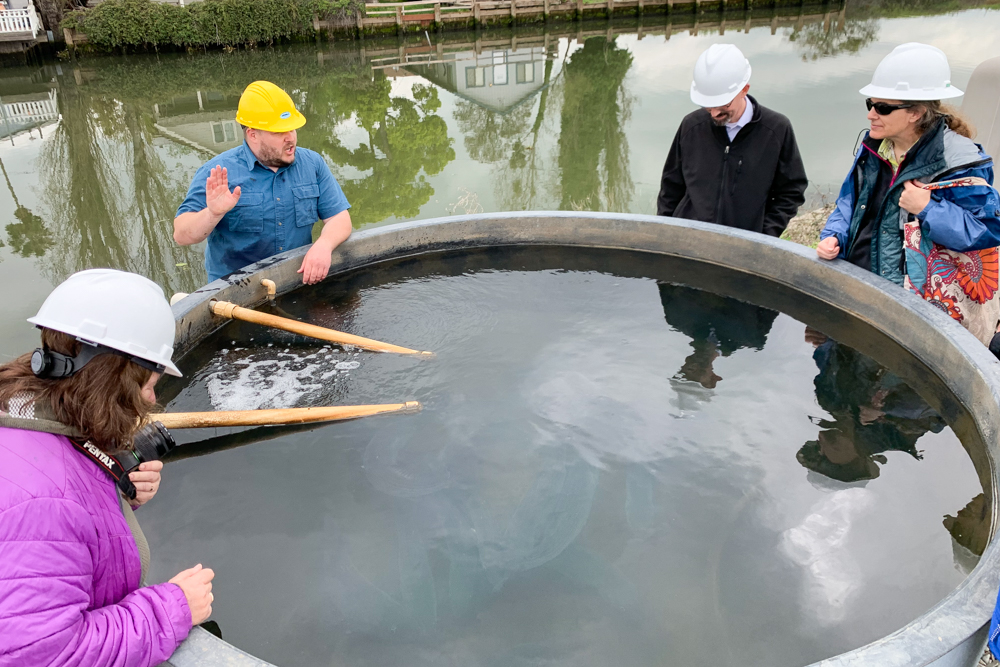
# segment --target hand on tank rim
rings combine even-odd
[[[212,582],[215,574],[213,570],[203,567],[200,563],[195,566],[179,573],[170,579],[168,583],[177,585],[184,594],[186,599],[191,616],[192,626],[200,625],[211,616],[214,597],[212,590]]]
[[[820,241],[816,248],[816,252],[819,258],[826,260],[834,260],[839,256],[840,252],[839,242],[835,236],[830,236]]]

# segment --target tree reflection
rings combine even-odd
[[[554,46],[546,54],[543,84],[535,117],[527,134],[513,144],[506,164],[502,164],[496,175],[496,187],[498,199],[504,210],[525,210],[540,208],[538,202],[543,196],[556,188],[546,187],[552,179],[551,171],[542,158],[538,139],[553,92],[551,86],[553,69],[556,55]]]
[[[372,76],[355,70],[342,70],[338,75],[329,77],[309,91],[307,116],[316,121],[302,130],[302,141],[317,150],[336,165],[352,167],[364,176],[338,178],[352,208],[352,221],[358,226],[392,217],[414,217],[435,192],[425,178],[439,173],[456,157],[445,121],[436,114],[441,105],[436,87],[416,83],[412,89],[412,99],[391,95],[391,83],[379,70]],[[358,128],[363,129],[368,139],[353,149],[344,145],[342,123],[352,118]]]
[[[15,204],[14,218],[19,222],[6,224],[6,231],[9,243],[13,251],[23,257],[41,257],[53,243],[52,235],[42,218],[32,212],[20,203],[2,161],[0,165],[6,184]]]
[[[177,246],[172,239],[172,222],[177,203],[186,188],[186,175],[169,170],[155,148],[151,107],[82,86],[64,86],[58,99],[62,122],[43,145],[39,158],[40,178],[45,201],[52,216],[54,250],[43,257],[43,270],[54,283],[62,282],[70,273],[92,267],[110,267],[144,274],[172,291],[192,291],[205,282],[199,249]]]
[[[596,210],[625,211],[630,204],[634,189],[629,166],[629,149],[624,127],[631,114],[631,99],[624,89],[623,82],[633,62],[632,53],[601,37],[594,37],[585,41],[583,48],[573,53],[566,64],[563,103],[559,142],[559,165],[562,182],[561,208],[565,210]]]
[[[462,100],[457,102],[454,116],[460,129],[465,135],[464,145],[471,158],[481,163],[496,163],[508,160],[528,129],[531,116],[531,106],[521,105],[504,112],[498,112],[469,101]]]
[[[629,149],[623,126],[630,118],[632,100],[623,87],[624,79],[632,64],[632,54],[601,36],[587,40],[564,64],[557,81],[553,80],[556,55],[554,47],[547,52],[543,83],[533,118],[532,105],[522,104],[504,112],[498,112],[469,101],[456,102],[455,118],[464,136],[465,148],[472,159],[492,165],[495,194],[502,210],[524,210],[545,206],[567,210],[627,210],[634,190],[629,163]],[[547,116],[554,109],[561,116],[554,164],[546,164],[539,137]]]
[[[851,19],[846,21],[841,30],[821,22],[806,25],[788,35],[788,39],[796,44],[803,61],[813,61],[846,53],[853,54],[868,46],[878,38],[879,30],[879,20],[875,18]]]

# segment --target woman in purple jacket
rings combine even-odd
[[[99,462],[127,448],[156,402],[153,387],[162,372],[181,375],[172,362],[174,319],[159,287],[142,276],[98,268],[73,275],[52,292],[31,322],[41,329],[42,347],[0,367],[0,667],[59,665],[79,667],[151,667],[167,660],[192,629],[211,614],[213,572],[198,565],[161,584],[142,587],[148,563],[148,546],[131,512],[155,495],[160,481],[161,461],[147,461],[117,483]]]

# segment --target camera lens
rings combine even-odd
[[[162,459],[166,455],[177,445],[167,429],[159,422],[154,421],[142,427],[133,439],[133,450],[140,462]]]

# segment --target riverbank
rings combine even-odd
[[[835,205],[831,204],[805,213],[801,213],[792,219],[785,231],[781,236],[782,239],[792,241],[812,248],[816,247],[819,241],[819,235]]]
[[[746,31],[755,26],[770,26],[773,34],[779,26],[792,25],[799,29],[805,24],[822,20],[825,32],[844,29],[847,2],[812,4],[803,0],[615,0],[442,0],[419,2],[365,4],[360,0],[206,0],[182,6],[148,0],[105,0],[93,8],[69,13],[62,22],[62,35],[71,49],[88,43],[93,50],[158,50],[164,48],[198,48],[252,46],[287,41],[348,38],[353,39],[367,36],[480,29],[493,27],[619,19],[663,15],[667,26],[674,22],[694,24],[694,34],[717,24],[724,34],[727,20],[731,28]]]

